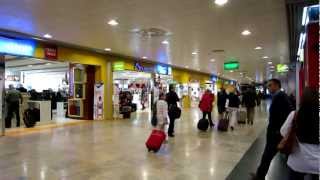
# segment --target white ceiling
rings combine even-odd
[[[222,7],[217,6],[210,0],[93,0],[0,0],[0,28],[17,31],[39,36],[49,33],[56,40],[99,49],[111,48],[113,52],[129,56],[140,57],[147,56],[149,60],[172,64],[181,67],[189,66],[191,69],[209,73],[222,73],[227,77],[236,79],[240,77],[238,72],[223,72],[223,62],[230,57],[234,57],[240,61],[240,71],[247,71],[247,75],[254,79],[261,80],[265,78],[266,72],[267,60],[260,58],[268,55],[274,64],[288,62],[288,35],[285,4],[285,0],[229,0],[229,3]],[[167,31],[170,35],[166,37],[144,38],[132,32],[138,29],[146,28],[159,28]],[[115,19],[120,23],[116,28],[106,24],[111,19]],[[240,34],[244,29],[248,29],[253,33],[245,37]],[[212,53],[212,49],[224,49],[225,53]],[[165,39],[169,41],[168,46],[161,43]],[[263,50],[253,50],[257,46],[262,46]],[[217,60],[213,63],[209,60],[213,58]],[[195,51],[199,54],[191,55]]]

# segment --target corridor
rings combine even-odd
[[[91,179],[134,180],[199,180],[210,179],[221,180],[227,177],[250,146],[263,131],[266,126],[266,110],[262,107],[258,107],[254,126],[237,126],[235,130],[224,133],[219,132],[215,129],[204,133],[197,130],[196,125],[200,112],[196,109],[184,110],[181,119],[177,120],[176,127],[176,137],[168,140],[157,154],[147,152],[144,144],[152,129],[148,119],[148,113],[140,113],[129,120],[98,121],[44,130],[31,134],[15,136],[7,136],[0,138],[0,168],[1,180],[21,179],[25,180],[38,179],[52,180],[57,179],[61,180],[66,179],[87,180]],[[214,116],[217,119],[215,111]]]

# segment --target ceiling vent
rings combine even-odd
[[[170,33],[165,30],[158,28],[147,28],[143,29],[139,29],[133,30],[133,33],[135,33],[139,35],[144,38],[151,38],[158,37],[162,37],[170,35]]]

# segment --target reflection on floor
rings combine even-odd
[[[201,134],[196,128],[196,123],[200,116],[200,112],[196,109],[184,110],[181,119],[176,121],[176,137],[168,141],[157,154],[147,152],[144,144],[151,131],[149,120],[149,112],[138,113],[129,120],[97,121],[98,122],[81,123],[74,126],[64,126],[53,128],[48,131],[21,136],[9,136],[0,138],[0,179],[10,180],[15,179],[74,179],[78,180],[99,179],[122,180],[126,179],[135,180],[202,180],[211,179],[220,180],[225,179],[247,150],[266,126],[266,117],[265,108],[257,109],[255,126],[238,127],[232,132],[220,133],[214,130]]]

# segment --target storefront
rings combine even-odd
[[[103,103],[106,98],[100,95],[105,93],[101,88],[107,79],[101,79],[101,71],[106,71],[107,64],[105,58],[100,57],[91,53],[58,46],[50,44],[44,44],[33,40],[8,37],[0,37],[0,58],[3,65],[1,73],[3,87],[2,92],[2,103],[5,103],[6,108],[2,109],[1,120],[2,135],[6,128],[14,128],[20,124],[22,127],[31,126],[25,123],[32,116],[35,125],[39,125],[63,122],[63,123],[73,119],[87,120],[100,119],[104,119],[105,114],[103,110],[105,106]],[[13,108],[8,111],[10,93],[8,93],[9,86],[13,89],[17,89],[22,96],[19,107],[14,110],[19,109],[19,115],[14,112],[10,112]],[[99,83],[101,89],[96,89]],[[20,116],[20,118],[12,118],[15,116]]]
[[[169,89],[169,84],[172,83],[171,67],[166,66],[158,64],[157,65],[153,64],[138,62],[133,63],[129,61],[117,61],[113,63],[113,113],[115,118],[129,118],[132,112],[149,112],[151,108],[153,103],[158,97],[160,92],[166,93]]]

